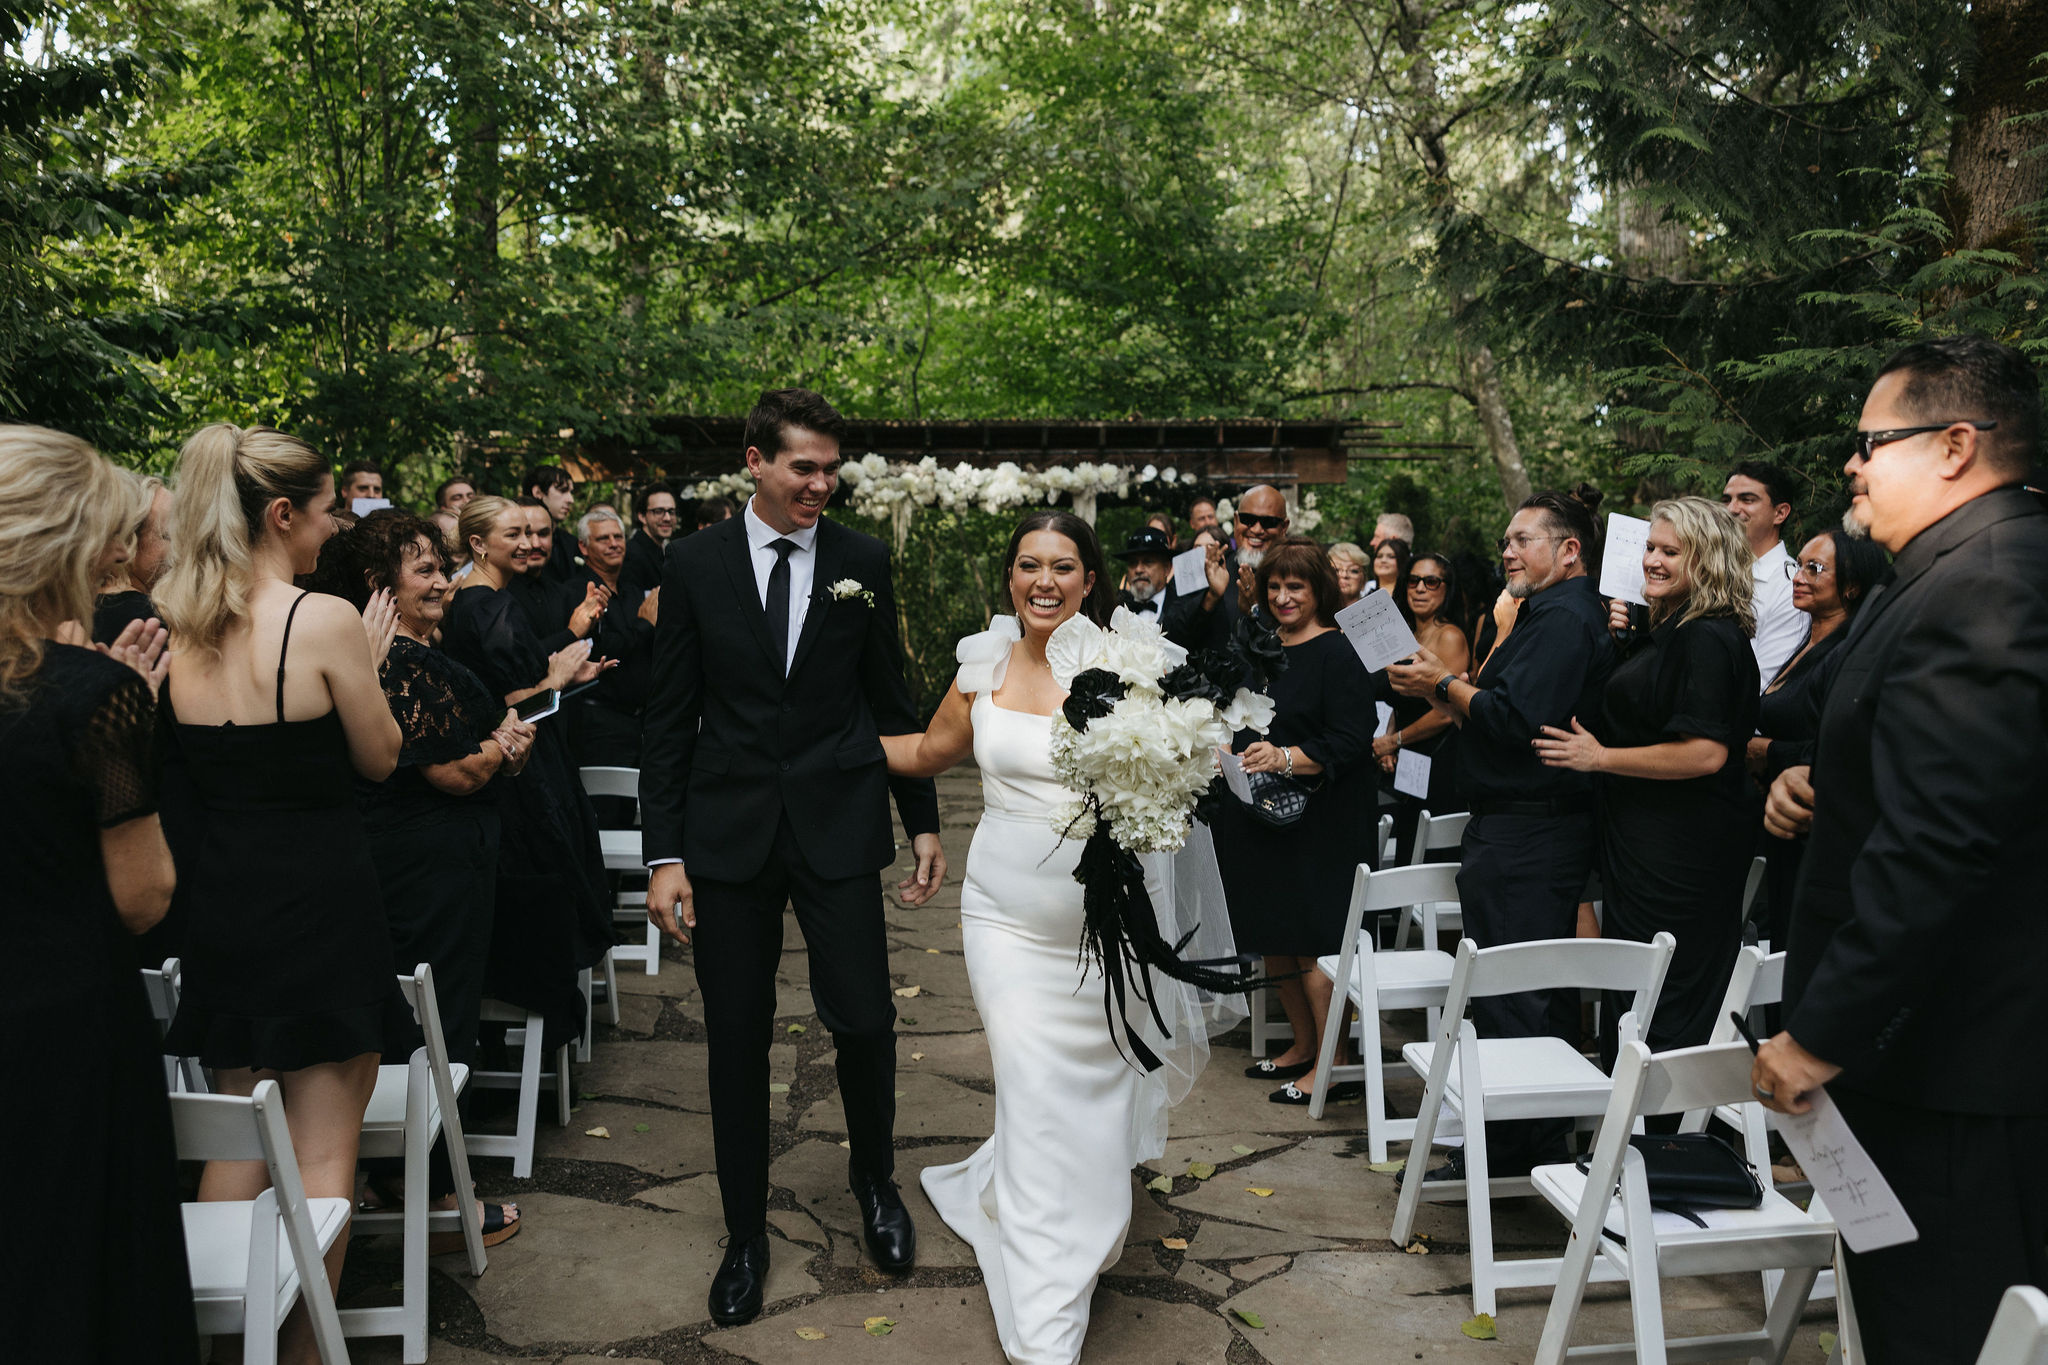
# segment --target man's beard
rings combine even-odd
[[[1266,554],[1262,548],[1240,548],[1237,554],[1237,563],[1241,567],[1257,570],[1262,564]]]
[[[1157,593],[1157,589],[1151,582],[1144,580],[1133,580],[1129,585],[1128,590],[1135,604],[1144,604],[1150,602]]]
[[[1869,525],[1857,518],[1856,510],[1852,500],[1850,507],[1845,510],[1841,522],[1842,529],[1854,539],[1867,539],[1869,535]],[[1852,498],[1859,493],[1864,495],[1868,507],[1868,488],[1859,478],[1851,481],[1849,491]]]

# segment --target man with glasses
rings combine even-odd
[[[1781,466],[1761,461],[1743,461],[1728,475],[1721,500],[1743,528],[1754,558],[1753,571],[1756,629],[1751,643],[1764,687],[1800,648],[1808,622],[1793,604],[1791,578],[1795,566],[1781,539],[1781,530],[1791,513],[1792,478]]]
[[[1426,647],[1386,671],[1394,691],[1428,700],[1462,727],[1456,750],[1459,785],[1473,812],[1462,845],[1458,879],[1465,934],[1483,948],[1541,939],[1573,937],[1595,855],[1595,833],[1591,775],[1543,765],[1532,746],[1543,725],[1569,729],[1574,718],[1593,719],[1616,658],[1603,603],[1589,574],[1598,564],[1597,491],[1583,485],[1573,493],[1541,491],[1524,502],[1499,543],[1509,592],[1522,603],[1514,629],[1470,679],[1457,677]],[[1531,991],[1474,1001],[1473,1018],[1480,1036],[1492,1038],[1554,1036],[1578,1042],[1579,1006],[1577,991]],[[1496,1175],[1525,1173],[1532,1165],[1565,1158],[1566,1120],[1490,1122],[1487,1133],[1489,1165]],[[1455,1152],[1448,1164],[1428,1173],[1429,1179],[1464,1179],[1461,1159]]]
[[[1976,1358],[2005,1287],[2023,1282],[2048,1288],[2048,1131],[2048,919],[2041,876],[2048,859],[2048,512],[2021,484],[2038,453],[2041,408],[2037,375],[2020,352],[1977,335],[1911,344],[1883,366],[1863,406],[1854,451],[1845,465],[1853,502],[1844,526],[1894,552],[1894,582],[1867,598],[1837,652],[1810,768],[1787,768],[1771,788],[1765,825],[1780,838],[1811,831],[1792,908],[1781,1031],[1762,1045],[1752,1074],[1756,1097],[1778,1112],[1803,1112],[1822,1085],[1900,1198],[1919,1235],[1907,1245],[1844,1257],[1872,1365],[1965,1365]]]
[[[642,486],[637,492],[635,514],[638,528],[627,542],[625,562],[620,574],[620,591],[637,610],[639,600],[661,583],[664,550],[676,533],[679,502],[675,493],[667,484],[655,483]]]
[[[1266,554],[1288,536],[1289,516],[1284,496],[1270,485],[1255,485],[1243,494],[1233,517],[1236,548],[1234,554],[1221,545],[1208,545],[1207,591],[1175,598],[1162,612],[1162,625],[1169,637],[1190,650],[1202,648],[1227,649],[1240,619],[1257,616],[1259,605],[1253,599],[1256,572]]]

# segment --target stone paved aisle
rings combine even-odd
[[[899,1282],[865,1264],[849,1193],[830,1042],[812,1013],[802,941],[790,920],[773,1065],[772,1272],[765,1315],[741,1330],[713,1330],[703,1308],[722,1233],[712,1159],[702,1018],[687,953],[671,948],[658,976],[622,972],[622,1025],[600,1029],[591,1063],[575,1071],[579,1104],[567,1129],[544,1116],[534,1179],[513,1181],[508,1160],[477,1162],[485,1194],[517,1198],[528,1220],[525,1233],[492,1251],[489,1272],[472,1281],[460,1256],[436,1258],[431,1281],[432,1362],[443,1365],[509,1360],[934,1365],[1002,1362],[972,1253],[939,1222],[916,1182],[921,1168],[958,1159],[990,1132],[993,1101],[989,1063],[961,957],[958,884],[979,807],[979,778],[969,769],[940,780],[949,882],[930,906],[887,910],[900,1018],[899,1178],[921,1234],[918,1270]],[[1385,1241],[1396,1193],[1392,1176],[1369,1171],[1360,1109],[1338,1106],[1324,1123],[1266,1101],[1268,1087],[1240,1076],[1249,1058],[1243,1033],[1219,1042],[1211,1068],[1178,1111],[1168,1155],[1133,1180],[1172,1176],[1170,1193],[1139,1187],[1126,1251],[1098,1290],[1085,1361],[1297,1365],[1530,1360],[1544,1317],[1549,1291],[1508,1291],[1493,1342],[1469,1340],[1459,1328],[1471,1311],[1462,1206],[1424,1206],[1429,1254],[1405,1254]],[[1673,1333],[1738,1329],[1762,1314],[1754,1277],[1669,1285],[1664,1300]],[[1497,1237],[1506,1254],[1557,1254],[1564,1228],[1538,1200],[1496,1205]],[[343,1302],[388,1301],[398,1275],[396,1239],[362,1240],[352,1252]],[[1596,1286],[1578,1340],[1622,1340],[1627,1307],[1616,1286]],[[1791,1359],[1819,1365],[1818,1333],[1833,1328],[1831,1304],[1811,1308]],[[397,1362],[396,1341],[356,1342],[356,1361]],[[1186,1176],[1191,1160],[1216,1166],[1206,1182]],[[893,1319],[888,1336],[868,1335],[864,1320]],[[1420,1084],[1394,1089],[1412,1113]]]

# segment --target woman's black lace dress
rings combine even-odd
[[[22,704],[0,705],[0,851],[9,885],[0,899],[0,958],[12,967],[0,1001],[0,1022],[15,1041],[8,1082],[15,1101],[0,1128],[0,1170],[9,1184],[7,1233],[0,1237],[0,1355],[19,1361],[197,1362],[198,1352],[161,1048],[129,939],[112,902],[99,847],[100,831],[155,812],[156,783],[151,749],[155,707],[147,685],[132,670],[85,649],[51,644]]]
[[[574,768],[566,740],[567,715],[559,713],[536,723],[537,736],[523,772],[508,782],[500,803],[502,834],[496,884],[496,911],[485,994],[545,1014],[549,1048],[576,1036],[582,1028],[582,999],[575,982],[578,970],[598,964],[613,941],[610,900],[595,815]],[[547,657],[530,622],[510,593],[479,586],[458,591],[450,603],[442,630],[443,649],[450,658],[474,672],[497,699],[536,686],[547,673]]]

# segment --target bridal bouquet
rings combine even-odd
[[[1055,776],[1077,797],[1055,808],[1051,822],[1062,835],[1085,840],[1074,875],[1084,886],[1083,953],[1100,964],[1110,989],[1105,1004],[1113,1034],[1123,1020],[1127,984],[1139,990],[1164,1036],[1166,1028],[1149,975],[1151,970],[1212,993],[1237,995],[1260,983],[1246,976],[1244,958],[1187,961],[1179,955],[1195,931],[1170,944],[1162,935],[1137,854],[1174,852],[1184,845],[1192,822],[1229,798],[1217,769],[1216,753],[1240,728],[1266,732],[1275,706],[1260,690],[1285,664],[1276,638],[1255,627],[1240,633],[1231,654],[1203,651],[1192,657],[1165,637],[1158,623],[1118,607],[1107,630],[1078,615],[1063,623],[1047,641],[1047,663],[1069,697],[1052,723],[1051,757]],[[1126,1023],[1120,1028],[1141,1065],[1152,1071],[1161,1059]]]

